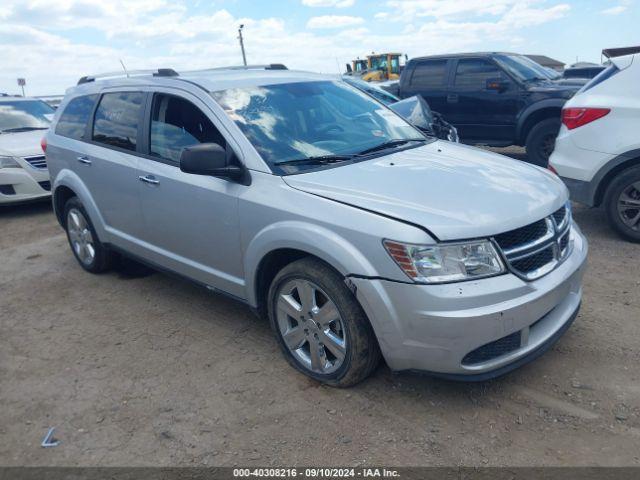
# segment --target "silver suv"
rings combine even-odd
[[[580,307],[587,242],[572,219],[567,190],[558,178],[545,170],[477,149],[427,137],[390,110],[363,93],[334,78],[268,66],[264,68],[213,70],[179,74],[169,69],[124,78],[86,77],[66,94],[46,139],[56,215],[82,268],[95,274],[106,271],[118,253],[185,276],[213,291],[230,295],[268,317],[286,359],[295,368],[318,381],[337,386],[351,386],[371,374],[382,356],[392,370],[417,370],[459,380],[481,380],[500,375],[539,356],[567,330]]]

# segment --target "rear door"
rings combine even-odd
[[[139,236],[141,223],[136,177],[140,129],[143,119],[145,94],[139,91],[126,89],[119,91],[107,91],[99,95],[91,95],[72,99],[61,116],[56,128],[56,134],[80,140],[72,143],[66,151],[64,157],[68,166],[80,177],[95,204],[110,238],[102,240],[122,245],[126,243],[124,239]]]
[[[458,59],[452,66],[452,71],[451,85],[448,92],[447,99],[446,119],[457,128],[462,139],[468,141],[509,142],[515,138],[516,118],[519,108],[519,89],[517,84],[496,64],[489,58],[477,57]],[[492,90],[487,88],[487,80],[497,80],[503,84],[504,88],[500,90]]]
[[[428,59],[424,60],[417,60],[411,72],[406,72],[410,75],[406,83],[406,88],[403,84],[402,98],[407,98],[416,95],[421,95],[428,103],[432,110],[441,113],[446,117],[446,113],[447,101],[446,103],[448,67],[449,61],[446,59]]]
[[[182,90],[164,89],[150,94],[146,109],[144,142],[145,154],[138,164],[137,184],[144,223],[145,256],[153,262],[236,296],[245,297],[238,213],[238,197],[247,187],[222,178],[184,173],[179,168],[180,155],[185,147],[203,143],[216,143],[227,148],[228,155],[233,155],[232,147],[216,125],[213,113],[200,99]]]

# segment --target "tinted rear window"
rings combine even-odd
[[[89,121],[91,114],[93,110],[97,95],[87,95],[78,97],[73,99],[68,103],[58,121],[55,132],[56,134],[76,139],[82,139],[86,126]]]
[[[446,82],[447,64],[447,59],[435,60],[417,63],[411,79],[411,86],[423,88],[435,88],[444,86]]]
[[[140,92],[120,92],[104,94],[96,111],[92,137],[94,141],[114,147],[135,151],[144,95]]]

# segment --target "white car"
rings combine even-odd
[[[609,66],[587,84],[571,99],[565,104],[562,113],[562,126],[556,141],[555,149],[550,159],[550,166],[564,181],[570,190],[572,200],[591,206],[604,206],[611,226],[627,240],[640,242],[640,133],[640,49],[638,53],[612,58]]]
[[[55,110],[42,100],[18,97],[0,96],[0,205],[5,204],[17,203],[51,197],[51,188],[45,156],[41,146],[41,141],[53,117]]]

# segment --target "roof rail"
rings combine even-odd
[[[217,67],[200,70],[196,71],[210,71],[233,70],[288,70],[288,68],[284,64],[278,63],[273,64],[267,64],[245,65]]]
[[[170,68],[161,68],[153,70],[133,70],[125,72],[111,72],[81,77],[78,82],[77,85],[92,82],[98,79],[127,77],[152,75],[156,77],[168,77],[179,76],[179,74],[174,70]]]

